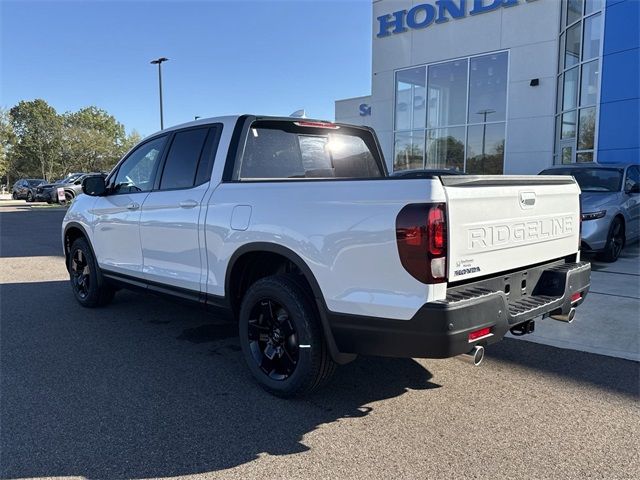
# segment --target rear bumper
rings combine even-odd
[[[552,314],[567,314],[571,308],[580,305],[586,296],[590,286],[590,262],[567,263],[557,262],[552,264],[511,273],[507,276],[501,276],[450,289],[446,300],[424,304],[411,320],[385,319],[330,313],[329,318],[332,333],[340,352],[397,357],[432,358],[446,358],[469,352],[476,345],[484,346],[500,341],[512,327],[541,316]],[[517,283],[519,288],[524,277],[533,281],[516,295],[513,289],[505,293],[506,288],[497,288],[501,282]],[[490,327],[490,334],[469,343],[469,333]],[[572,302],[571,297],[578,292],[582,294],[579,300]]]

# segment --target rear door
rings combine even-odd
[[[178,130],[173,136],[155,188],[143,202],[140,223],[140,228],[143,262],[143,275],[147,280],[198,292],[200,289],[204,251],[204,233],[200,226],[205,214],[201,208],[209,183],[214,158],[221,129],[221,125],[207,126]]]
[[[579,244],[579,187],[572,177],[564,176],[454,176],[440,178],[444,185],[447,201],[449,252],[448,278],[451,282],[498,273],[566,256],[576,252]]]

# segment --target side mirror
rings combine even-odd
[[[91,176],[84,179],[82,183],[82,192],[90,196],[100,196],[104,195],[106,191],[106,187],[105,180],[102,176]]]

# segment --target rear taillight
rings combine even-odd
[[[437,204],[413,204],[405,206],[399,213],[396,220],[396,236],[399,255],[403,267],[415,278],[424,283],[439,283],[446,282],[447,229],[445,203]]]

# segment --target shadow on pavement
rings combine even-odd
[[[0,243],[0,257],[55,256],[62,256],[61,226],[66,211],[57,209],[29,210],[16,210],[4,211],[0,208],[0,231],[2,236]]]
[[[235,326],[220,321],[203,310],[121,290],[110,307],[90,310],[77,306],[66,282],[0,284],[0,422],[0,478],[76,476],[91,478],[165,477],[218,471],[250,462],[261,454],[286,455],[307,451],[303,437],[323,424],[367,416],[375,407],[372,403],[404,395],[410,389],[426,391],[440,386],[431,382],[432,374],[412,359],[362,358],[338,370],[331,384],[305,400],[280,400],[265,393],[252,381],[241,355]],[[637,397],[639,363],[519,341],[507,340],[489,347],[485,379],[495,377],[497,364],[519,366]],[[469,367],[457,361],[445,367],[457,382]],[[505,375],[518,374],[515,368]]]
[[[72,476],[99,478],[165,477],[215,471],[252,461],[263,451],[277,456],[307,451],[302,437],[325,423],[366,416],[374,407],[369,404],[404,394],[409,389],[427,389],[439,387],[429,381],[432,375],[414,360],[363,358],[339,369],[331,385],[306,400],[285,401],[266,394],[251,379],[241,357],[235,326],[218,322],[201,310],[122,290],[109,308],[86,310],[76,304],[65,281],[1,285],[0,385],[2,393],[1,412],[0,478]]]
[[[613,391],[632,396],[640,396],[640,363],[629,360],[599,355],[578,351],[558,348],[521,340],[507,339],[488,347],[487,354],[490,359],[519,365],[531,369],[548,373],[567,378],[567,380],[591,384],[606,390]]]

